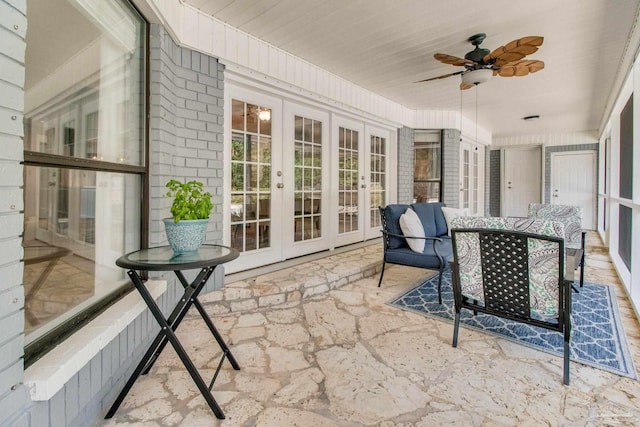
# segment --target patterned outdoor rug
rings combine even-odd
[[[614,291],[611,287],[585,282],[579,293],[572,293],[572,321],[571,360],[623,376],[638,379],[619,314]],[[563,338],[561,333],[551,331],[480,313],[474,317],[470,310],[463,309],[461,315],[461,326],[493,334],[562,357],[563,353]],[[435,318],[441,318],[453,324],[454,306],[450,274],[446,271],[443,276],[441,306],[437,301],[437,275],[392,300],[387,304]]]

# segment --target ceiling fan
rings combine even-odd
[[[523,60],[525,56],[535,53],[543,42],[544,38],[540,36],[530,36],[517,39],[492,51],[485,48],[480,48],[480,44],[486,39],[486,33],[480,33],[472,36],[467,40],[476,47],[462,58],[442,53],[433,54],[435,59],[446,64],[465,67],[464,70],[419,81],[417,83],[441,79],[460,74],[462,81],[460,85],[461,90],[468,89],[485,82],[495,75],[506,77],[519,77],[534,73],[544,68],[544,62],[539,60]]]

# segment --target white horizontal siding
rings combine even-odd
[[[26,2],[0,0],[0,91],[3,95],[0,105],[0,128],[2,132],[0,139],[3,149],[0,159],[0,174],[3,178],[0,188],[0,195],[3,201],[0,205],[0,299],[0,383],[0,426],[13,422],[28,404],[23,384],[24,302],[22,251],[23,216],[20,212],[23,206],[23,167],[20,163],[23,155],[23,123],[24,95],[23,91],[26,26]]]
[[[414,111],[378,95],[252,36],[188,5],[169,0],[150,0],[181,43],[193,49],[220,58],[227,66],[232,65],[249,70],[252,77],[274,85],[308,95],[325,98],[340,107],[364,112],[368,116],[379,117],[385,121],[416,127]],[[448,120],[454,125],[459,122]]]
[[[514,136],[499,138],[495,138],[492,144],[492,148],[511,146],[529,145],[557,146],[598,143],[598,132],[594,130],[592,131],[586,131],[546,134],[534,134]]]

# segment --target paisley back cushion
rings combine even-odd
[[[559,310],[558,304],[560,287],[558,282],[559,272],[559,255],[560,247],[559,243],[533,238],[527,238],[529,274],[529,288],[531,303],[531,311],[541,318],[557,317]],[[463,295],[484,304],[484,291],[483,287],[480,242],[479,234],[475,232],[457,232],[453,232],[461,286]],[[480,229],[513,230],[553,237],[564,238],[564,225],[560,222],[539,219],[525,218],[475,217],[459,217],[452,220],[452,229]]]

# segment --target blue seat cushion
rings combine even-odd
[[[434,214],[436,222],[436,236],[439,237],[445,236],[449,237],[448,234],[448,229],[447,224],[442,208],[443,206],[447,206],[443,203],[434,203]]]
[[[433,202],[431,203],[413,203],[411,206],[420,218],[425,232],[425,236],[438,237],[438,236],[447,235],[447,226],[445,218],[441,208],[445,203]]]
[[[389,204],[384,209],[384,214],[386,221],[386,231],[394,234],[403,235],[399,222],[400,216],[411,206],[404,204]],[[390,236],[389,239],[389,249],[393,249],[405,247],[408,248],[407,239]]]
[[[435,254],[432,241],[427,240],[425,243],[425,248],[423,253],[419,253],[415,252],[409,248],[399,248],[385,252],[385,260],[391,263],[429,269],[440,268],[440,260]],[[452,257],[452,247],[450,239],[443,239],[443,242],[436,242],[436,247],[438,252],[442,257],[446,264]]]

